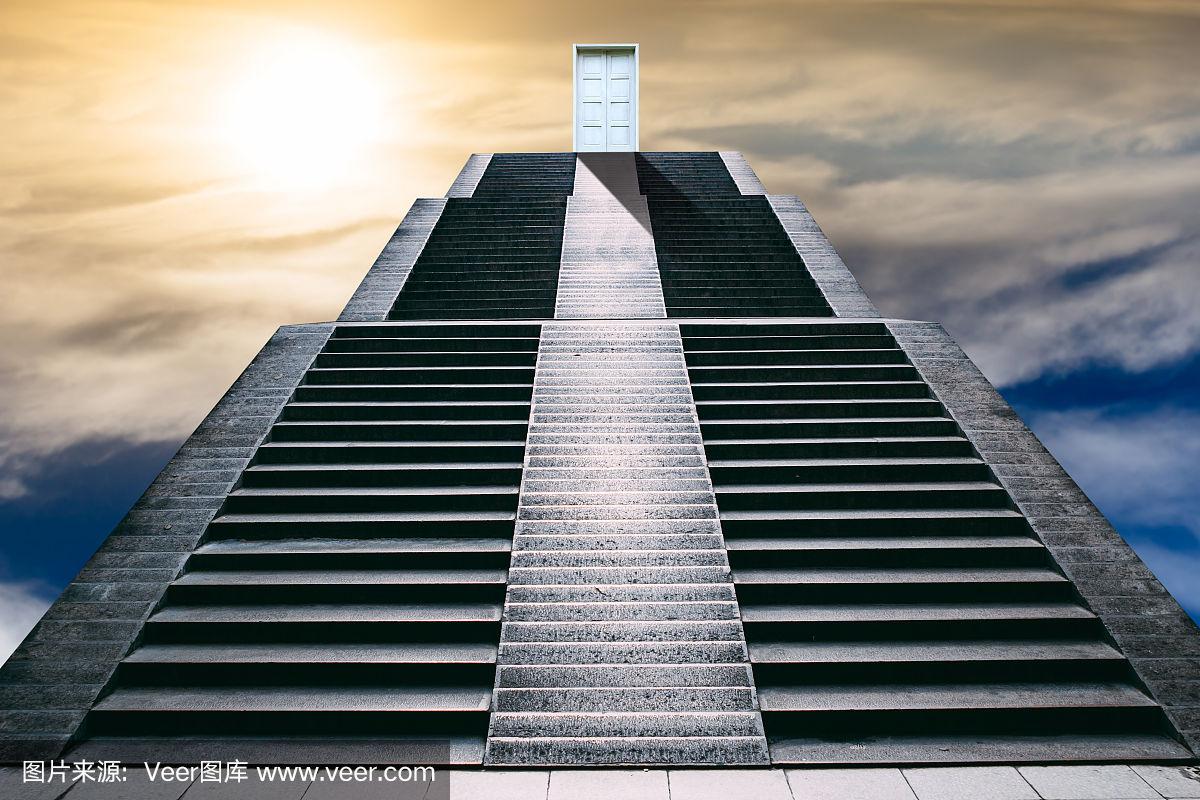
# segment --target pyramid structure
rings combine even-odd
[[[337,321],[281,327],[0,670],[0,759],[242,759],[262,763],[426,763],[476,766],[894,764],[1116,762],[1192,763],[1200,732],[1200,632],[1184,612],[938,323],[881,317],[799,199],[769,194],[738,152],[474,154],[443,198],[416,200]]]

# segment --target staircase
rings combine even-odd
[[[486,762],[491,765],[764,764],[768,758],[711,487],[705,468],[677,328],[671,323],[555,322],[543,325],[528,452],[506,602],[498,678]]]
[[[719,153],[588,154],[565,154],[500,154],[473,159],[430,230],[433,212],[415,216],[380,262],[392,284],[366,283],[368,299],[388,295],[371,320],[311,328],[303,350],[267,351],[251,369],[262,374],[290,357],[288,377],[230,395],[190,448],[241,460],[260,437],[308,358],[315,358],[232,489],[180,573],[123,568],[148,554],[168,556],[195,546],[195,533],[169,536],[170,519],[198,526],[214,512],[185,484],[158,507],[112,540],[80,597],[54,607],[67,624],[70,654],[141,625],[137,637],[102,642],[123,657],[97,701],[94,686],[23,686],[5,697],[72,719],[70,758],[313,764],[455,764],[479,767],[944,764],[955,762],[1186,761],[1192,757],[1097,615],[1119,608],[1121,626],[1146,607],[1160,612],[1122,640],[1140,670],[1150,647],[1175,647],[1141,673],[1166,708],[1190,709],[1184,647],[1195,628],[1165,627],[1181,612],[1150,578],[1119,578],[1121,593],[1086,604],[1049,551],[988,466],[880,320],[836,319],[764,195],[742,195]],[[1083,566],[1127,572],[1135,559],[1114,534],[1098,533]],[[784,209],[805,255],[828,256],[809,216]],[[1036,442],[995,436],[1031,482],[1051,460],[1021,463]],[[1070,525],[1103,519],[1036,483]],[[21,706],[0,727],[51,724]],[[414,264],[385,321],[384,310],[407,263]],[[942,396],[958,412],[980,395]],[[737,174],[747,190],[761,189],[748,167]],[[954,373],[918,361],[932,381]],[[874,309],[854,286],[849,307]],[[116,655],[86,675],[109,675]],[[163,597],[148,615],[134,602]]]
[[[718,153],[637,153],[637,166],[641,190],[647,197],[668,317],[832,316],[832,312],[764,196],[742,196]]]
[[[472,199],[524,201],[532,196],[556,197],[570,195],[575,181],[576,159],[575,153],[497,153],[492,156],[481,179],[472,195]]]
[[[630,153],[589,153],[579,155],[573,194],[568,200],[555,317],[559,319],[618,318],[662,318],[666,316],[653,236],[645,198],[640,194],[634,156]]]
[[[179,578],[170,585],[165,600],[145,624],[142,642],[119,666],[115,688],[89,714],[90,752],[102,752],[111,740],[132,739],[162,757],[164,740],[186,731],[190,741],[171,743],[171,748],[200,748],[202,757],[249,757],[252,746],[272,760],[363,762],[480,763],[484,746],[537,350],[539,326],[477,323],[470,325],[341,325],[317,358]]]
[[[573,154],[493,154],[471,198],[450,198],[388,316],[395,320],[438,319],[516,319],[553,318],[567,200],[574,184],[575,160]]]
[[[1168,734],[1162,711],[1138,684],[1128,665],[1001,487],[880,323],[781,323],[770,324],[682,324],[681,330],[773,763],[921,762],[1104,759],[1116,751],[1145,758],[1180,758],[1184,751]]]

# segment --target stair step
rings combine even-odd
[[[352,691],[330,687],[214,687],[120,688],[97,703],[96,710],[106,712],[165,712],[188,713],[216,711],[244,714],[301,712],[312,713],[356,712],[487,712],[491,691],[461,687],[422,687],[382,686],[378,687],[355,687]]]
[[[258,571],[252,570],[220,571],[208,570],[184,574],[174,582],[173,586],[220,587],[231,589],[239,587],[254,587],[275,588],[281,586],[301,586],[305,587],[362,585],[369,586],[447,584],[461,585],[470,584],[506,585],[506,570],[443,569],[433,570],[401,570],[391,569],[369,570],[349,570],[323,569],[319,570],[286,570]]]
[[[1194,757],[1182,745],[1165,735],[1129,732],[1097,733],[1093,730],[1071,730],[1068,735],[1049,733],[1023,733],[977,730],[963,732],[890,734],[881,732],[870,735],[776,736],[770,739],[771,762],[777,765],[843,765],[922,764],[937,765],[951,763],[971,764],[990,763],[1011,764],[1059,762],[1107,763],[1150,762],[1183,762]]]
[[[1156,705],[1152,699],[1131,685],[1122,683],[1066,683],[1060,684],[1016,683],[969,684],[887,684],[857,687],[837,685],[813,686],[759,686],[758,695],[763,712],[829,713],[851,711],[868,711],[872,712],[959,709],[963,710],[1116,707],[1151,707]]]
[[[945,585],[959,583],[975,584],[990,583],[1064,583],[1068,580],[1060,573],[1047,569],[957,569],[937,568],[827,569],[780,569],[742,568],[734,570],[735,584],[742,585],[760,584],[776,586],[792,584],[815,585],[846,584],[930,584]]]
[[[461,642],[431,643],[418,642],[414,643],[284,643],[200,645],[176,644],[144,645],[125,658],[126,663],[149,664],[377,664],[495,664],[497,648],[494,644]]]
[[[984,620],[1016,621],[1023,620],[1094,620],[1094,614],[1074,603],[966,603],[948,604],[876,604],[832,605],[742,605],[742,618],[745,623],[845,623],[868,622],[905,623],[932,622],[976,622]]]
[[[590,687],[601,688],[696,687],[748,687],[752,686],[748,664],[639,664],[633,665],[603,664],[599,665],[501,665],[498,670],[497,687],[502,689],[525,688],[573,689]]]
[[[196,551],[196,555],[242,558],[263,555],[331,556],[351,554],[380,555],[444,552],[458,557],[465,553],[509,553],[511,546],[510,539],[499,537],[486,538],[403,538],[369,539],[319,538],[266,540],[220,540],[206,542]]]
[[[735,736],[746,737],[761,736],[761,724],[756,713],[748,711],[686,712],[639,711],[633,712],[500,712],[493,715],[491,736],[501,738],[566,737],[618,737],[623,738],[677,736]]]
[[[989,558],[994,550],[1018,549],[1041,552],[1045,547],[1034,539],[1015,536],[935,537],[922,536],[838,537],[796,537],[790,538],[737,536],[726,540],[726,546],[732,558],[734,553],[765,551],[774,559],[780,552],[797,551],[806,557],[827,552],[841,553],[846,551],[887,552],[910,550],[914,551],[973,550],[981,551],[982,557]]]
[[[660,764],[665,766],[760,765],[767,763],[766,745],[762,736],[732,737],[707,736],[669,737],[637,737],[633,736],[597,737],[493,737],[488,738],[487,763],[498,766],[532,766],[540,768],[559,766],[627,765],[640,768],[646,765]]]
[[[449,623],[460,622],[491,622],[500,620],[502,608],[499,604],[478,603],[468,604],[308,604],[288,603],[281,604],[245,606],[239,605],[168,606],[155,613],[150,620],[151,624],[236,623],[270,624],[275,623],[326,623],[353,622],[387,623],[428,622]]]
[[[753,690],[747,687],[581,687],[577,688],[516,689],[500,688],[495,689],[495,711],[499,713],[512,711],[565,712],[598,712],[623,711],[632,708],[648,708],[661,711],[748,711],[753,709]]]
[[[996,520],[1025,520],[1018,511],[1002,508],[936,509],[902,509],[874,509],[870,510],[850,509],[828,510],[732,510],[720,513],[722,521],[756,521],[763,522],[786,521],[792,522],[830,520],[861,520],[866,521],[881,520],[893,525],[913,520],[933,520],[940,521],[960,519],[965,521]]]

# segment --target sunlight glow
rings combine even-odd
[[[269,188],[327,185],[345,174],[380,134],[383,98],[380,83],[372,72],[367,58],[350,43],[309,32],[293,32],[259,48],[225,95],[220,122],[221,135],[240,167]]]

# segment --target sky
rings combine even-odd
[[[1200,47],[1200,4],[1189,2],[856,2],[561,2],[405,2],[5,0],[0,11],[0,332],[8,346],[0,348],[0,657],[13,648],[278,325],[334,319],[414,198],[441,196],[470,152],[570,149],[571,42],[637,41],[641,50],[641,148],[648,150],[742,150],[772,193],[801,195],[884,315],[942,322],[1194,617],[1200,615],[1200,392]]]

